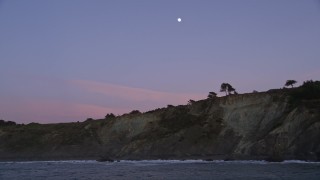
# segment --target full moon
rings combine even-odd
[[[177,18],[177,21],[180,22],[183,20],[181,18]]]

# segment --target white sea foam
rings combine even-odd
[[[295,163],[306,164],[312,163],[313,164],[320,164],[320,162],[307,161],[299,160],[286,160],[282,162],[279,163],[284,164],[291,164]]]
[[[137,160],[139,161],[133,160],[120,160],[120,162],[133,163],[202,163],[207,161],[199,160],[163,160],[159,159],[157,160]]]
[[[208,161],[199,159],[197,160],[163,160],[159,159],[157,160],[123,160],[112,162],[98,162],[95,160],[71,160],[51,161],[12,161],[0,162],[1,164],[5,163],[9,164],[10,163],[24,164],[43,163],[52,163],[56,164],[63,163],[79,164],[106,163],[110,164],[115,163],[119,163],[140,164],[147,164],[145,165],[152,164],[174,164],[193,163],[191,164],[198,163],[212,163],[233,164],[298,164],[296,163],[303,164],[320,164],[320,162],[305,161],[299,160],[286,160],[282,162],[270,162],[262,160],[235,160],[231,161],[217,160]]]
[[[121,160],[117,162],[119,163],[123,163],[142,164],[174,164],[193,163],[191,164],[198,163],[213,163],[232,164],[276,164],[292,164],[296,163],[313,164],[320,164],[320,162],[305,161],[299,160],[288,160],[281,162],[270,162],[263,160],[235,160],[231,161],[217,160],[208,161],[204,160],[162,160],[158,159],[160,160]]]
[[[12,163],[21,164],[28,164],[43,163],[70,163],[74,164],[89,163],[95,163],[98,161],[92,160],[67,160],[55,161],[51,160],[53,161],[8,161],[0,162],[1,163],[10,163],[14,164]]]

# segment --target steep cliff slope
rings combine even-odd
[[[284,94],[274,93],[261,93],[259,94],[236,95],[221,98],[202,100],[189,105],[172,108],[163,109],[150,113],[124,117],[109,122],[110,124],[104,127],[99,130],[99,136],[102,142],[106,147],[105,155],[117,158],[130,158],[134,159],[147,158],[200,158],[198,157],[213,159],[279,159],[283,158],[292,159],[318,159],[320,150],[320,123],[319,100],[308,100],[293,104],[289,102],[289,97]]]
[[[281,91],[235,95],[198,101],[190,105],[184,105],[159,109],[146,113],[128,114],[113,118],[89,121],[80,123],[50,124],[45,125],[35,124],[0,127],[0,160],[16,160],[65,159],[95,159],[106,157],[114,159],[229,159],[268,159],[272,160],[291,159],[320,160],[320,96],[300,97],[298,90]]]

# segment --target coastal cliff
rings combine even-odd
[[[197,101],[187,105],[171,106],[143,113],[125,114],[121,116],[82,122],[51,124],[41,124],[33,123],[26,125],[17,125],[0,127],[0,160],[54,160],[77,159],[203,159],[216,159],[233,160],[238,159],[249,159],[278,161],[286,159],[295,159],[320,161],[320,98],[317,90],[312,97],[300,94],[307,93],[299,88],[295,88],[291,90],[276,90],[267,92],[233,95],[218,97]]]

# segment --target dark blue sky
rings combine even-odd
[[[50,122],[81,121],[88,117],[101,118],[107,113],[121,114],[136,109],[144,111],[172,104],[186,104],[188,99],[205,99],[209,91],[218,92],[221,82],[229,82],[241,93],[265,90],[282,87],[287,79],[296,79],[300,85],[304,80],[320,79],[320,2],[313,0],[224,0],[218,1],[206,0],[120,0],[108,1],[56,0],[52,1],[46,0],[10,1],[0,1],[0,118],[20,122]],[[182,23],[177,22],[178,17],[182,18]]]

